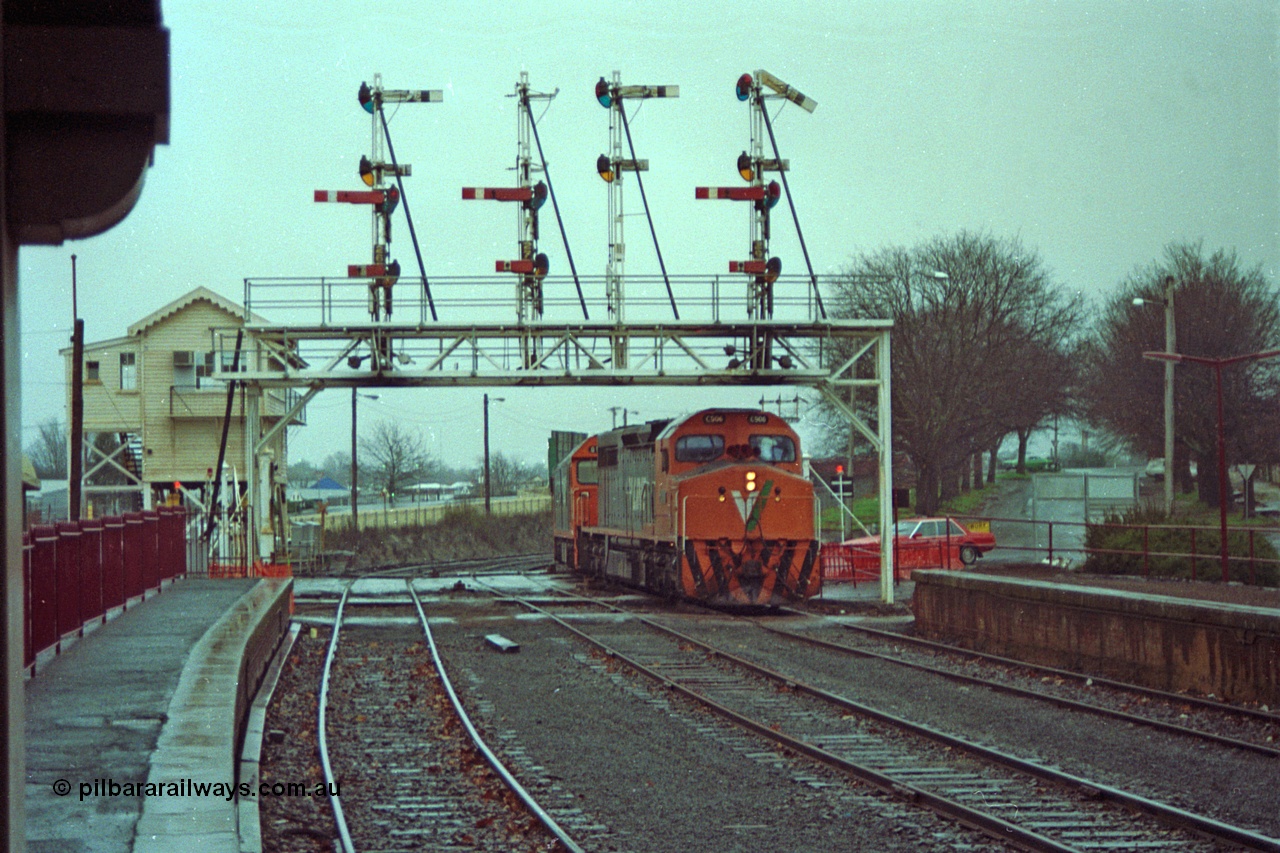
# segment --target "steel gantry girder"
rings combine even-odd
[[[892,489],[889,357],[891,320],[859,320],[628,323],[494,323],[394,325],[385,323],[331,325],[275,324],[254,320],[243,329],[268,357],[237,372],[221,372],[214,376],[263,388],[307,389],[288,416],[277,420],[277,428],[325,388],[388,387],[456,388],[461,387],[794,386],[815,388],[867,440],[880,459],[880,530],[892,527]],[[258,437],[245,465],[254,468],[264,443],[258,413],[250,411],[246,434]],[[891,549],[882,549],[882,599],[892,601]],[[252,529],[265,530],[262,492],[254,488]],[[236,329],[214,330],[214,346],[231,348]],[[767,366],[748,348],[767,340],[770,354]],[[611,356],[621,344],[629,355],[626,365],[613,366]],[[247,481],[256,486],[262,475],[250,469]],[[219,356],[214,364],[230,363]]]

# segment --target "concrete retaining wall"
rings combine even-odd
[[[190,794],[195,785],[229,785],[233,791],[237,783],[238,747],[247,709],[276,649],[288,629],[292,579],[262,579],[207,631],[191,651],[169,706],[168,716],[151,759],[147,782],[161,785],[185,782],[191,787],[145,798],[136,830],[133,853],[166,853],[177,850],[199,850],[214,853],[240,853],[237,805],[233,797]]]
[[[1280,706],[1280,610],[1217,603],[1080,586],[941,571],[913,572],[915,587],[912,603],[918,635],[955,642],[965,647],[1035,663],[1094,673],[1170,691],[1186,690],[1238,701],[1257,701]]]

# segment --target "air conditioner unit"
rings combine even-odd
[[[195,363],[194,354],[192,351],[175,351],[173,364],[175,368],[189,368],[193,367]]]

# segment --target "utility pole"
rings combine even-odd
[[[84,323],[78,316],[76,262],[76,254],[71,254],[72,278],[73,325],[72,348],[72,385],[69,446],[68,520],[79,520],[82,512],[83,446],[83,374],[84,352]]]
[[[483,443],[484,465],[484,506],[486,515],[491,513],[490,457],[489,432],[489,396],[486,392],[483,396]]]
[[[352,386],[351,409],[351,467],[350,476],[352,531],[358,534],[357,485],[357,388]]]
[[[1166,516],[1172,514],[1174,495],[1174,373],[1175,361],[1169,360],[1164,363],[1164,499]],[[1173,355],[1176,351],[1176,337],[1174,303],[1174,276],[1168,276],[1165,280],[1165,319],[1166,353]]]

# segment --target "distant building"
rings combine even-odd
[[[241,471],[245,468],[244,426],[246,394],[256,395],[264,434],[291,410],[299,395],[293,390],[236,389],[228,425],[224,424],[228,394],[227,383],[211,378],[216,369],[231,371],[237,332],[244,325],[246,309],[206,288],[199,287],[129,326],[126,336],[85,344],[83,372],[85,472],[85,502],[97,515],[137,508],[148,508],[164,499],[178,484],[199,504],[213,477],[226,425],[225,472]],[[288,354],[268,350],[247,334],[241,344],[240,369],[281,369]],[[263,448],[276,472],[271,481],[283,488],[287,463],[287,430],[279,429]],[[71,391],[72,349],[60,350],[66,362],[69,412]],[[300,411],[288,425],[304,423]]]

